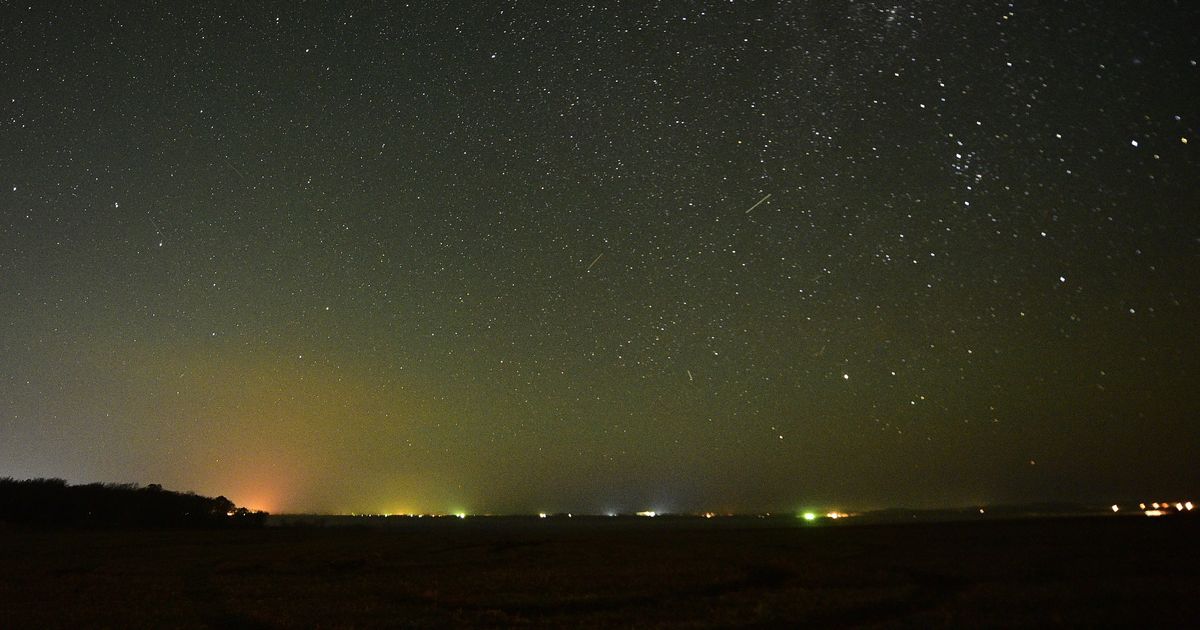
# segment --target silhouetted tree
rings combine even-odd
[[[164,490],[158,483],[142,488],[134,484],[91,484],[71,486],[61,479],[36,479],[20,481],[4,477],[0,482],[0,521],[29,524],[48,525],[169,527],[260,527],[268,514],[240,508],[224,496],[213,498]]]

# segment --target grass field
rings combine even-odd
[[[665,521],[652,526],[594,521],[517,521],[485,525],[443,523],[401,528],[271,528],[237,531],[117,531],[0,529],[0,625],[7,627],[330,627],[528,625],[575,626],[707,626],[800,624],[821,626],[1040,625],[1189,625],[1200,611],[1200,518],[1111,517],[960,523],[821,527],[785,526],[706,526]]]

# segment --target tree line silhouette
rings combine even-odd
[[[239,507],[222,495],[214,498],[166,490],[156,483],[143,487],[136,484],[102,484],[70,485],[61,479],[15,480],[11,478],[0,478],[0,522],[39,525],[165,527],[258,527],[263,525],[268,513]]]

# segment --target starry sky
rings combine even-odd
[[[1200,443],[1200,66],[1200,10],[1191,2],[828,1],[539,3],[507,2],[321,3],[36,2],[0,4],[0,477],[159,483],[277,512],[758,511],[1180,496],[1197,488],[1195,449]]]

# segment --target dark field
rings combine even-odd
[[[0,529],[0,627],[358,627],[424,625],[685,626],[762,624],[869,625],[1188,625],[1200,604],[1200,518],[1112,517],[963,523],[813,527],[728,521],[723,524],[658,519],[652,524],[579,519],[446,521],[396,528],[272,528],[238,531],[113,531]]]

